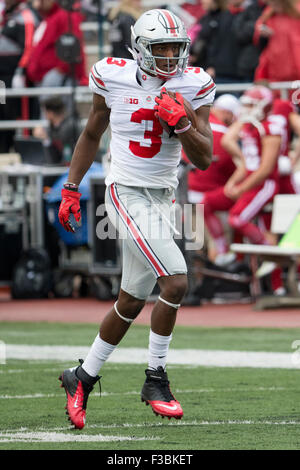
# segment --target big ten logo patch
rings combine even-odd
[[[124,99],[123,99],[125,104],[130,104],[137,105],[139,102],[138,98],[128,97],[124,97]]]

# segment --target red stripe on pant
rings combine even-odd
[[[119,200],[113,183],[110,187],[110,192],[111,196],[116,208],[129,231],[141,250],[144,255],[152,266],[159,277],[168,275],[159,265],[149,250],[144,241],[141,237],[138,231],[134,225],[134,221],[130,217],[123,207],[121,201]]]

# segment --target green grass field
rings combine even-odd
[[[145,377],[144,372],[146,364],[122,364],[107,362],[101,371],[102,395],[97,387],[90,396],[87,411],[87,426],[81,431],[72,430],[64,414],[65,392],[59,386],[58,376],[64,368],[76,365],[77,357],[73,361],[62,361],[31,359],[8,359],[5,364],[0,365],[0,449],[20,450],[25,449],[79,449],[116,450],[177,450],[300,449],[299,385],[299,370],[295,368],[211,367],[170,364],[168,370],[172,391],[182,404],[184,415],[181,421],[162,419],[154,415],[150,408],[141,403],[139,394]],[[172,349],[188,349],[292,353],[292,343],[300,338],[300,329],[258,329],[177,327],[171,345]],[[97,325],[61,324],[27,324],[0,323],[0,340],[9,345],[36,345],[89,346],[97,333]],[[134,324],[121,344],[122,348],[146,348],[148,343],[148,328]]]

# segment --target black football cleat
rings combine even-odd
[[[173,395],[170,390],[168,377],[167,374],[161,366],[156,370],[151,370],[149,369],[145,370],[146,378],[141,394],[141,400],[146,403],[146,405],[150,404],[154,413],[163,417],[181,419],[183,415],[183,412],[180,404]]]
[[[81,364],[80,366],[65,370],[58,379],[62,381],[61,387],[65,388],[67,399],[66,412],[69,416],[69,419],[76,429],[81,429],[85,426],[86,418],[86,410],[88,398],[90,393],[93,389],[93,385],[101,378],[99,376],[93,377],[90,376],[82,369]],[[83,362],[81,359],[80,364]],[[76,375],[79,374],[80,378]]]

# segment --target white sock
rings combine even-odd
[[[82,367],[86,373],[93,377],[96,377],[100,369],[105,362],[116,347],[115,345],[112,345],[102,340],[98,334],[95,339],[91,347],[85,360],[82,365]]]
[[[172,334],[169,336],[165,336],[159,335],[150,330],[149,339],[149,350],[148,369],[157,369],[160,365],[165,370],[169,345],[172,338]]]

